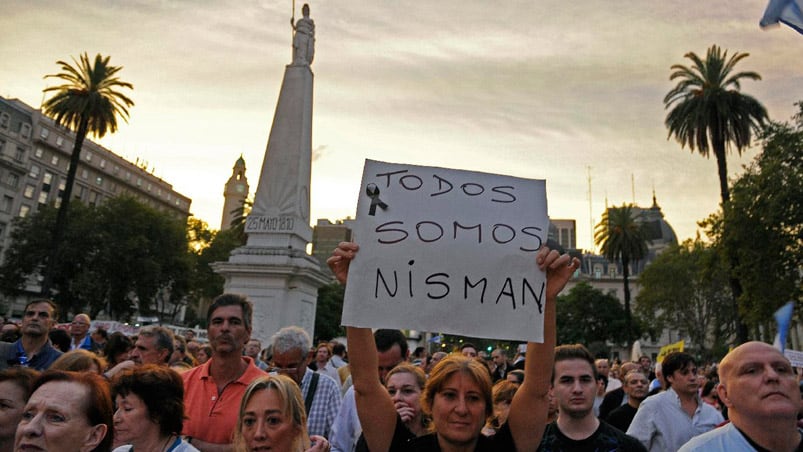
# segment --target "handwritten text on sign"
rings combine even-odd
[[[545,276],[535,265],[535,254],[547,237],[548,221],[544,181],[441,168],[394,164],[367,160],[364,169],[353,237],[361,248],[350,267],[343,317],[343,325],[383,328],[403,328],[502,339],[542,341]]]

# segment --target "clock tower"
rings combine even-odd
[[[242,154],[237,160],[233,168],[232,174],[225,185],[224,192],[224,204],[221,223],[220,230],[225,230],[230,229],[232,221],[243,215],[243,211],[244,203],[249,193],[249,186],[245,175],[246,167]]]

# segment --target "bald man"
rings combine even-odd
[[[797,427],[797,415],[801,407],[801,397],[797,378],[788,359],[775,348],[762,342],[748,342],[736,348],[726,355],[719,367],[720,384],[718,388],[719,399],[727,406],[731,423],[691,439],[679,450],[686,451],[728,450],[749,451],[769,450],[778,452],[799,450],[803,445],[801,441],[801,432]]]

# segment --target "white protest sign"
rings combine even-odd
[[[349,326],[410,329],[489,338],[543,342],[543,309],[545,301],[545,274],[536,267],[535,256],[542,243],[546,242],[548,227],[545,181],[449,169],[388,163],[366,160],[353,235],[360,249],[350,266],[345,296],[342,323]]]
[[[793,367],[803,368],[803,352],[787,349],[784,350],[784,355],[790,362]]]

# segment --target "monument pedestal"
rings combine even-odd
[[[248,236],[247,244],[233,251],[228,261],[212,263],[213,270],[225,277],[225,292],[244,294],[254,305],[252,336],[266,343],[274,333],[283,327],[293,325],[302,327],[313,337],[318,288],[331,282],[331,278],[323,272],[317,260],[307,254],[306,248],[312,237],[309,210],[310,182],[313,75],[308,64],[291,64],[286,67],[252,210],[245,223],[245,231]]]
[[[214,270],[225,277],[225,292],[244,294],[254,305],[252,337],[260,339],[265,347],[273,334],[283,327],[293,325],[300,326],[313,336],[318,288],[331,282],[330,278],[321,270],[317,260],[306,254],[305,250],[296,250],[246,246],[234,250],[228,262],[220,262],[213,264]]]

